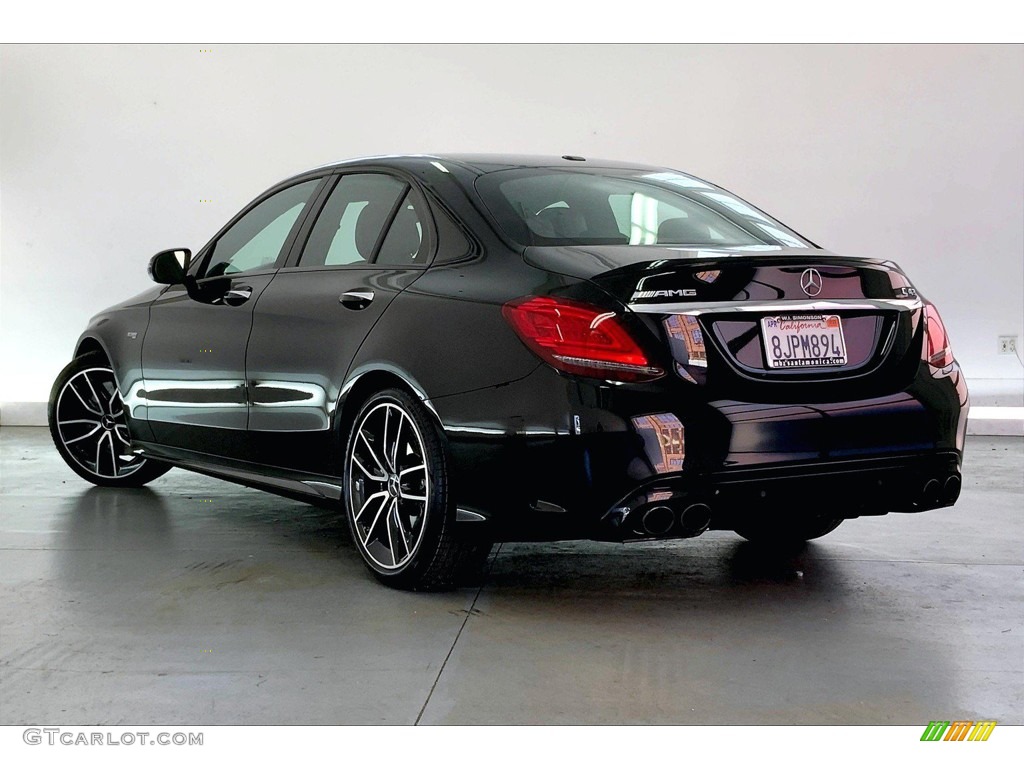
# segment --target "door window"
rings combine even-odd
[[[393,177],[377,173],[345,175],[339,180],[324,205],[310,234],[300,259],[299,266],[340,266],[365,264],[371,261],[385,227],[408,189],[407,184]]]
[[[210,277],[234,274],[269,268],[276,263],[295,224],[321,180],[315,179],[292,186],[273,195],[256,204],[219,237],[212,249],[203,276]]]
[[[420,209],[421,205],[411,190],[406,195],[397,211],[385,237],[375,260],[377,264],[401,266],[423,264],[425,260],[424,235],[424,224]]]

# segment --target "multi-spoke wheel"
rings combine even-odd
[[[140,486],[168,471],[167,465],[144,460],[131,451],[131,440],[123,403],[112,371],[102,355],[90,354],[75,359],[60,373],[52,389],[49,404],[49,426],[55,444],[62,457],[77,474],[95,484],[111,486]]]
[[[445,454],[439,432],[422,405],[406,392],[397,389],[384,391],[367,400],[354,420],[347,444],[344,475],[349,526],[355,544],[369,569],[383,582],[391,586],[408,589],[441,589],[451,587],[469,559],[480,556],[481,543],[458,540],[454,534],[454,515],[449,503]]]

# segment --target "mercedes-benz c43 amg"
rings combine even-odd
[[[853,517],[948,507],[958,499],[968,404],[967,388],[938,313],[894,262],[831,253],[721,187],[674,170],[586,159],[582,157],[382,156],[333,164],[295,176],[260,194],[194,255],[184,248],[159,252],[149,263],[155,287],[93,317],[52,389],[48,416],[56,447],[72,470],[99,486],[140,486],[176,466],[345,511],[354,545],[372,574],[388,585],[410,589],[445,589],[483,563],[494,541],[586,538],[613,541],[690,537],[721,528],[773,547],[817,538]]]

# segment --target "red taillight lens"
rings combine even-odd
[[[628,333],[616,314],[591,305],[566,299],[547,297],[526,297],[503,305],[503,315],[526,345],[535,353],[558,370],[584,376],[622,381],[647,381],[664,375],[662,369],[651,364],[643,351]]]
[[[925,335],[925,342],[923,346],[923,359],[933,367],[943,368],[953,363],[954,359],[947,334],[938,312],[934,305],[926,303],[924,307]]]

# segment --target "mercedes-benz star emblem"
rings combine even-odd
[[[800,280],[801,287],[806,295],[810,297],[815,297],[821,292],[823,283],[821,274],[815,268],[807,268],[802,274]]]

